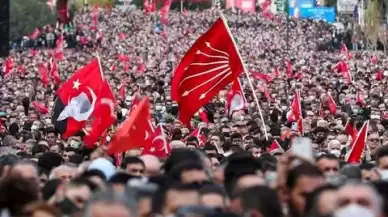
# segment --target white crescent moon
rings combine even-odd
[[[111,117],[115,117],[114,110],[114,104],[112,100],[108,98],[102,98],[101,100],[101,104],[105,104],[105,105],[109,106],[111,113]]]
[[[87,87],[89,90],[92,97],[92,103],[89,110],[86,112],[82,114],[80,114],[79,119],[86,120],[88,119],[94,110],[95,105],[97,100],[97,98],[93,90],[89,87]],[[78,119],[77,121],[79,121]]]
[[[149,136],[149,135],[148,131],[145,131],[145,140],[147,140]],[[153,142],[153,141],[152,140],[152,142]]]

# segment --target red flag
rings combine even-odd
[[[117,70],[116,64],[112,64],[110,68],[108,69],[113,72]]]
[[[57,64],[55,60],[53,59],[51,59],[51,64],[50,75],[53,79],[56,85],[58,85],[62,82],[61,81],[57,68]]]
[[[84,139],[85,144],[90,147],[96,143],[101,135],[103,135],[107,130],[116,120],[116,116],[114,112],[114,107],[116,103],[116,100],[109,84],[105,79],[98,95],[98,100],[96,103],[94,111],[92,115],[94,119],[91,124],[92,129],[91,132],[88,132]]]
[[[57,98],[55,102],[54,110],[52,118],[52,121],[57,130],[62,134],[64,138],[67,138],[82,130],[85,126],[86,122],[91,116],[94,111],[95,105],[98,100],[96,93],[99,93],[104,80],[99,64],[98,59],[95,58],[87,65],[75,72],[70,79],[67,80],[60,88],[57,92]]]
[[[351,53],[349,52],[347,46],[344,44],[342,44],[341,47],[341,53],[345,55],[348,60],[350,60],[352,57]]]
[[[227,94],[226,101],[226,105],[229,116],[233,114],[234,110],[235,111],[243,110],[246,106],[246,101],[243,90],[242,91],[241,85],[238,78],[233,82],[233,83],[228,93]]]
[[[293,73],[292,66],[291,62],[288,60],[286,62],[286,72],[288,77],[291,78],[293,77]]]
[[[119,40],[125,40],[126,39],[128,35],[122,32],[120,32],[118,36],[119,36]]]
[[[188,137],[196,137],[198,140],[199,147],[203,147],[205,144],[207,140],[205,136],[205,135],[202,134],[201,131],[202,128],[200,127],[201,128],[197,128],[188,135],[184,140],[185,142]]]
[[[30,55],[33,57],[37,55],[38,53],[38,51],[36,49],[32,48],[30,50]]]
[[[360,163],[361,161],[361,156],[366,146],[367,135],[368,131],[369,121],[366,121],[363,125],[360,131],[355,139],[353,143],[353,145],[350,150],[346,157],[346,162],[349,163]]]
[[[131,113],[129,117],[120,127],[116,132],[112,139],[112,141],[107,151],[108,154],[122,153],[130,149],[144,147],[145,142],[146,138],[145,135],[146,129],[149,125],[148,118],[144,118],[150,116],[149,109],[150,106],[148,97],[144,97],[139,104]]]
[[[41,81],[45,88],[46,87],[47,87],[49,82],[48,71],[47,67],[42,63],[40,64],[39,65],[39,73],[41,80]]]
[[[129,113],[129,114],[137,107],[140,102],[140,98],[139,94],[135,93],[132,99],[132,102],[131,107]]]
[[[32,104],[34,108],[42,114],[46,114],[50,111],[49,110],[47,107],[40,103],[36,101],[33,101]]]
[[[269,154],[274,154],[278,152],[280,152],[284,153],[284,150],[280,145],[276,139],[274,139],[270,146],[267,150],[267,152],[271,153]]]
[[[35,40],[39,37],[40,33],[39,29],[37,28],[36,27],[34,31],[31,35],[30,38],[33,40]]]
[[[366,105],[365,104],[364,97],[362,91],[357,91],[356,94],[356,103],[360,104],[362,106]]]
[[[3,75],[5,76],[11,72],[14,66],[13,61],[11,57],[7,57],[3,65]]]
[[[168,16],[171,4],[171,0],[165,0],[160,12],[161,14],[161,18],[160,18],[162,23],[166,25],[168,24]]]
[[[271,77],[269,75],[258,72],[251,72],[251,74],[254,78],[259,80],[263,80],[267,83],[271,82]]]
[[[218,93],[220,90],[233,81],[244,71],[244,67],[236,46],[225,21],[220,17],[208,31],[199,37],[183,58],[175,71],[171,87],[171,95],[173,99],[179,103],[179,118],[183,124],[188,124],[192,116],[196,112]]]
[[[119,54],[118,57],[119,61],[122,62],[128,62],[130,60],[129,56],[127,56],[123,54]]]
[[[59,38],[58,38],[56,42],[55,53],[55,60],[56,58],[59,62],[60,61],[64,58],[63,45],[63,35],[61,34]]]
[[[376,76],[376,80],[380,81],[383,80],[383,72],[380,68],[377,72]]]
[[[146,65],[144,63],[140,63],[142,64],[138,65],[137,70],[135,70],[139,73],[142,73],[146,71]]]
[[[328,103],[329,111],[334,115],[335,115],[337,110],[337,106],[334,100],[330,94],[328,94],[327,103]]]
[[[263,93],[266,98],[268,102],[272,101],[272,99],[270,94],[266,85],[263,84],[263,85],[258,86],[258,89]]]
[[[128,80],[125,80],[120,84],[119,89],[119,94],[120,98],[124,99],[125,97],[125,86],[128,82]]]
[[[301,106],[300,92],[299,91],[295,91],[294,97],[293,100],[289,114],[287,114],[288,121],[291,122],[297,122],[298,128],[298,130],[301,134],[302,136],[304,133],[303,124],[303,120]]]
[[[160,158],[167,158],[171,151],[171,149],[165,137],[163,128],[160,124],[152,134],[148,140],[145,144],[142,153],[142,155],[148,154],[156,156]]]
[[[202,108],[200,108],[199,113],[199,115],[202,121],[206,123],[210,123],[209,118],[208,120],[208,115],[206,110]]]

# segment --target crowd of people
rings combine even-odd
[[[113,216],[118,217],[141,216],[240,216],[263,217],[375,217],[388,216],[388,148],[388,117],[385,113],[388,102],[387,78],[388,74],[388,58],[385,54],[362,50],[347,53],[317,48],[321,45],[332,42],[335,27],[323,22],[303,19],[287,19],[282,14],[268,18],[259,14],[223,12],[247,68],[252,75],[254,93],[244,72],[240,79],[247,103],[245,109],[229,114],[226,104],[228,87],[224,89],[205,106],[210,122],[204,123],[196,114],[190,126],[182,125],[177,118],[178,104],[170,98],[170,83],[177,64],[197,38],[209,28],[221,12],[213,9],[200,11],[169,12],[167,25],[160,23],[158,13],[145,13],[141,10],[125,11],[114,9],[99,9],[97,21],[93,9],[76,12],[72,24],[61,28],[45,27],[36,40],[25,38],[11,50],[12,70],[1,78],[0,104],[0,208],[1,216],[48,216]],[[117,121],[104,139],[93,147],[85,147],[82,132],[65,140],[59,134],[50,120],[58,85],[51,81],[47,86],[39,78],[39,65],[48,63],[55,41],[62,34],[65,40],[64,59],[58,62],[58,73],[62,82],[99,54],[103,72],[118,100],[116,107]],[[153,125],[163,124],[172,151],[167,158],[160,158],[151,154],[142,154],[142,149],[130,149],[119,157],[106,155],[106,149],[116,130],[127,117],[136,94],[149,97]],[[350,124],[359,131],[365,121],[369,121],[366,147],[359,162],[352,164],[347,161],[352,137],[346,127]],[[304,132],[303,136],[287,117],[294,97],[294,90],[300,90]],[[292,151],[292,142],[299,136],[309,137],[313,158],[307,158]],[[337,72],[337,63],[346,62],[352,81]],[[334,99],[337,107],[334,115],[327,101],[328,93]],[[278,75],[274,78],[259,79],[253,74],[271,75],[276,68]],[[254,94],[259,98],[263,121],[254,98]],[[192,131],[199,126],[200,132],[193,136]],[[290,69],[296,77],[286,76]],[[48,111],[32,103],[45,106]],[[125,85],[124,94],[119,90]],[[124,62],[118,56],[127,57]],[[274,141],[280,144],[274,149]]]

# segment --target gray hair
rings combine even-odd
[[[380,216],[382,214],[383,210],[383,199],[380,195],[376,190],[376,189],[371,186],[371,185],[357,181],[349,181],[339,188],[340,191],[343,188],[348,187],[354,189],[358,189],[359,187],[363,187],[368,189],[370,192],[372,196],[372,205],[373,211],[376,216]]]
[[[128,208],[132,216],[136,216],[137,210],[137,203],[133,191],[117,192],[111,189],[104,191],[95,193],[88,201],[85,207],[84,217],[90,217],[91,215],[91,208],[93,204],[97,203],[114,204],[118,204]]]

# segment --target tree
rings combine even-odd
[[[55,12],[48,7],[46,3],[43,3],[38,0],[10,0],[11,7],[10,14],[10,39],[13,40],[24,36],[29,35],[33,32],[35,28],[39,28],[49,24],[56,24],[56,16]]]
[[[370,0],[365,14],[365,31],[367,42],[367,48],[371,47],[372,49],[376,49],[378,39],[381,26],[380,24],[381,16],[380,10],[382,6],[382,1],[374,0]]]

